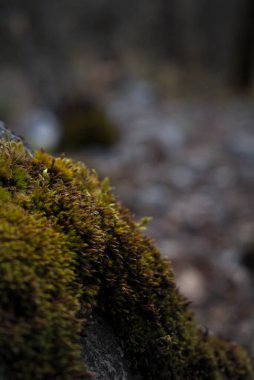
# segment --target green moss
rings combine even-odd
[[[45,379],[49,378],[60,379],[74,379],[76,374],[82,373],[77,340],[80,327],[80,323],[76,317],[79,307],[78,299],[79,289],[74,273],[74,256],[70,249],[69,243],[64,235],[56,231],[46,219],[35,213],[31,215],[21,207],[12,202],[3,202],[0,208],[0,233],[1,249],[0,268],[1,274],[0,297],[0,344],[1,360],[9,379]],[[58,366],[53,366],[54,361]]]
[[[149,380],[187,380],[254,379],[254,374],[250,359],[242,348],[218,339],[205,337],[199,332],[187,302],[177,291],[169,262],[161,257],[153,242],[142,234],[144,221],[135,223],[126,209],[113,196],[107,181],[99,182],[95,173],[90,171],[83,165],[64,158],[54,158],[42,152],[37,152],[33,157],[18,143],[8,142],[2,144],[0,151],[1,172],[0,211],[0,271],[1,275],[0,294],[0,367],[4,366],[8,380],[28,379],[86,379],[88,375],[80,360],[80,349],[77,343],[81,327],[85,329],[86,318],[93,308],[102,313],[112,324],[134,366]]]
[[[216,337],[208,337],[209,344],[213,347],[214,357],[215,355],[217,365],[222,374],[224,374],[224,377],[228,379],[240,380],[246,378],[251,380],[253,377],[253,368],[251,363],[248,359],[247,353],[240,347],[234,343],[220,339]]]

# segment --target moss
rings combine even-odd
[[[96,146],[111,147],[118,139],[118,133],[116,128],[107,116],[103,109],[91,99],[87,98],[79,99],[80,98],[69,101],[64,101],[57,111],[60,121],[63,127],[63,134],[59,148],[62,149],[66,149],[81,148],[85,146]]]
[[[235,345],[216,338],[206,337],[201,334],[188,307],[188,302],[177,292],[169,262],[161,256],[151,240],[142,233],[144,221],[135,224],[130,214],[113,196],[107,181],[99,182],[95,173],[90,171],[83,165],[64,158],[54,158],[40,151],[31,156],[21,144],[16,142],[7,142],[2,144],[0,151],[1,172],[0,211],[0,271],[1,275],[0,292],[0,367],[4,366],[7,380],[28,379],[84,379],[89,376],[81,362],[78,341],[81,327],[85,330],[87,316],[93,309],[102,313],[112,324],[134,366],[149,380],[184,379],[206,380],[235,379],[250,380],[254,378],[252,363],[244,350]]]
[[[79,288],[74,275],[74,257],[66,237],[52,228],[46,219],[35,213],[31,215],[16,203],[3,201],[0,208],[0,226],[1,254],[0,263],[1,277],[0,294],[1,298],[0,307],[0,345],[1,359],[9,379],[45,379],[49,378],[60,379],[80,379],[81,365],[77,340],[81,322],[75,317],[80,307],[77,299]],[[54,361],[58,366],[53,366]]]
[[[217,365],[222,374],[224,374],[224,378],[230,379],[239,380],[247,378],[252,379],[253,377],[253,370],[252,365],[250,361],[248,361],[248,357],[245,351],[240,347],[234,343],[220,339],[216,337],[209,337],[208,339],[210,344],[213,348],[214,356],[215,356]]]

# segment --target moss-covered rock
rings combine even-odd
[[[62,126],[62,137],[58,149],[75,149],[90,146],[100,146],[106,148],[112,146],[118,139],[118,132],[115,126],[109,119],[102,107],[99,106],[96,102],[89,98],[81,98],[69,100],[63,101],[56,111]]]
[[[205,335],[199,331],[187,302],[177,291],[169,262],[161,256],[151,240],[142,233],[143,223],[136,223],[128,212],[113,196],[107,181],[99,182],[95,172],[90,172],[84,165],[62,157],[56,158],[40,151],[32,155],[20,142],[2,140],[0,147],[0,343],[0,368],[4,368],[5,380],[46,380],[50,379],[79,380],[88,378],[89,374],[81,360],[79,341],[81,330],[85,331],[87,319],[93,310],[103,315],[113,327],[133,366],[148,380],[220,380],[224,379],[245,380],[254,378],[254,372],[251,360],[243,349],[231,343]]]

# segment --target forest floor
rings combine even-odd
[[[254,109],[249,99],[233,99],[220,101],[200,99],[161,99],[153,88],[145,82],[135,82],[127,84],[108,96],[106,106],[109,115],[119,128],[121,139],[109,152],[86,150],[73,156],[84,161],[91,167],[96,168],[101,178],[109,177],[117,197],[128,207],[137,219],[145,215],[152,217],[147,229],[146,233],[154,239],[162,254],[170,259],[176,278],[177,287],[192,301],[191,306],[201,327],[210,332],[236,341],[244,345],[254,355],[254,215]],[[252,252],[252,264],[248,267],[243,263],[246,252]]]

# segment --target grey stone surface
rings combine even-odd
[[[25,147],[26,147],[29,152],[32,152],[32,150],[30,146],[24,141],[22,137],[19,136],[14,133],[8,128],[5,125],[1,120],[0,123],[0,140],[2,139],[14,141],[18,141],[22,142]]]
[[[12,132],[12,131],[5,127],[5,125],[1,120],[0,123],[0,139],[7,139],[17,141],[21,141],[23,140]]]
[[[85,331],[85,335],[81,340],[83,358],[89,370],[94,373],[94,380],[142,380],[141,376],[133,373],[130,364],[125,356],[111,325],[101,316],[95,313],[91,316]]]

